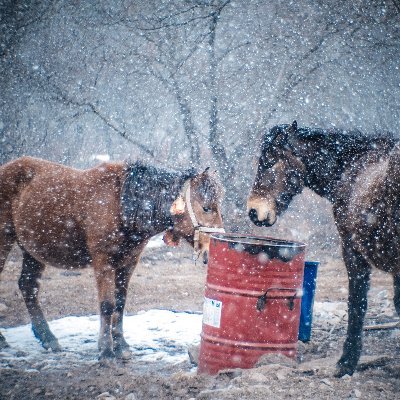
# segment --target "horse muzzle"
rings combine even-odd
[[[248,200],[247,207],[248,215],[250,219],[255,225],[260,227],[263,226],[267,227],[271,226],[276,223],[277,218],[277,214],[276,210],[274,206],[274,201],[261,198],[257,197],[253,197]]]
[[[206,265],[208,264],[208,255],[209,251],[207,250],[205,250],[202,255],[203,257],[203,264]]]
[[[276,220],[276,215],[275,213],[271,211],[267,212],[264,212],[262,218],[260,218],[259,214],[255,208],[251,208],[249,211],[249,217],[251,221],[254,224],[258,226],[271,226],[275,224]]]
[[[210,239],[210,234],[217,233],[225,233],[225,228],[214,228],[199,226],[195,228],[194,237],[194,241],[193,246],[194,248],[193,257],[196,261],[201,255],[203,258],[203,264],[208,264],[208,258]]]

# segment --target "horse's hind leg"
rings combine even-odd
[[[400,273],[393,275],[394,289],[394,305],[397,313],[400,318]]]
[[[9,253],[15,241],[15,237],[13,227],[8,223],[0,220],[0,273],[3,271],[6,260]],[[0,349],[4,348],[9,346],[4,337],[0,332]],[[0,214],[5,215],[4,210],[0,210]]]
[[[9,347],[9,346],[5,338],[1,333],[0,331],[0,349],[3,349]]]
[[[38,338],[45,349],[50,349],[54,351],[60,351],[61,348],[56,338],[50,330],[46,320],[38,302],[39,285],[39,281],[45,266],[39,262],[27,253],[28,252],[23,251],[23,263],[21,275],[18,282],[31,319],[33,333]]]
[[[343,352],[341,357],[337,364],[338,369],[335,375],[340,377],[346,374],[351,375],[353,374],[359,360],[362,348],[362,333],[364,320],[367,309],[367,297],[369,286],[371,269],[369,265],[363,257],[349,247],[343,249],[343,254],[348,274],[349,282],[348,311],[348,325],[347,336],[343,348]]]

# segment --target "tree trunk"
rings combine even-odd
[[[190,159],[193,166],[195,167],[199,166],[200,162],[200,155],[199,138],[194,125],[191,109],[188,100],[184,97],[180,88],[179,87],[178,83],[174,78],[173,85],[174,91],[178,104],[183,124],[185,134],[189,142],[190,150]]]

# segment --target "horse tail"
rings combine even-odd
[[[16,238],[15,228],[13,220],[13,200],[18,197],[24,186],[31,180],[34,175],[34,158],[23,157],[0,166],[0,273],[2,272],[8,255],[11,250]],[[0,332],[0,348],[7,346],[4,338]]]
[[[397,144],[390,154],[385,183],[386,187],[386,212],[389,217],[388,224],[388,229],[392,229],[393,243],[392,242],[393,247],[396,247],[395,242],[397,243],[400,236],[400,144]]]
[[[393,149],[389,156],[389,160],[386,179],[386,186],[387,194],[395,199],[400,198],[400,143],[398,143]]]
[[[35,159],[30,157],[22,157],[0,166],[0,203],[11,200],[20,193],[21,189],[29,182],[30,182],[35,175]]]

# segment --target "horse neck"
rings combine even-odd
[[[122,188],[121,203],[122,215],[126,229],[134,231],[142,236],[150,237],[162,232],[169,228],[172,224],[169,208],[178,195],[186,178],[185,173],[177,173],[169,172],[139,163],[135,163],[127,167],[126,178]]]
[[[334,203],[336,200],[337,189],[343,173],[352,166],[365,155],[372,151],[379,151],[375,145],[366,138],[355,145],[353,141],[350,145],[348,138],[344,138],[342,143],[341,140],[342,136],[338,135],[329,137],[324,141],[310,141],[304,152],[299,151],[299,155],[306,167],[305,182],[305,186],[309,188],[319,195]],[[393,146],[390,142],[385,143],[381,151],[386,151]]]
[[[336,165],[327,163],[316,166],[315,160],[310,159],[309,163],[307,158],[305,164],[306,165],[305,186],[312,190],[317,194],[327,199],[333,203],[335,200],[335,195],[337,183],[345,168],[344,166]]]

